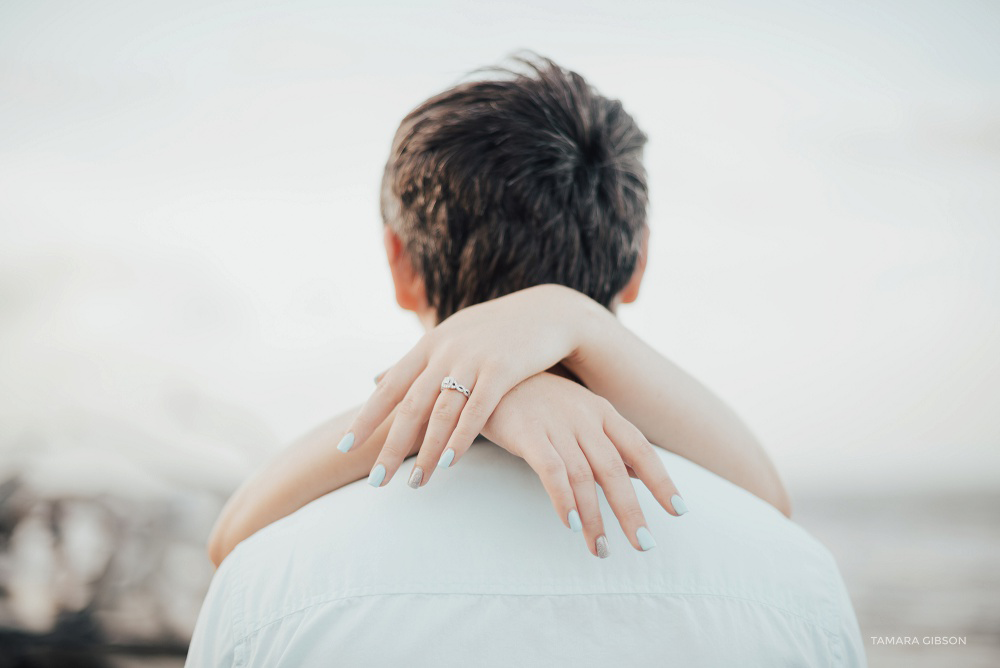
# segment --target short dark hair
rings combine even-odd
[[[427,100],[405,117],[396,133],[382,182],[381,209],[383,219],[399,236],[417,272],[422,276],[430,304],[441,321],[461,308],[535,285],[554,282],[576,289],[607,307],[628,282],[637,263],[648,202],[646,175],[641,159],[646,137],[619,101],[602,97],[583,77],[545,58],[534,56],[514,59],[527,71],[496,67],[485,71],[503,73],[503,78],[465,82]]]

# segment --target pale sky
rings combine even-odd
[[[421,333],[415,319],[395,307],[381,247],[377,189],[391,137],[405,112],[470,71],[527,47],[585,75],[604,94],[621,99],[648,135],[652,241],[649,272],[639,303],[622,311],[622,320],[728,400],[760,436],[793,490],[1000,488],[1000,10],[993,2],[575,2],[437,3],[5,2],[0,7],[0,371],[0,453],[23,451],[31,438],[71,449],[105,447],[107,429],[128,449],[134,432],[148,435],[157,465],[212,478],[221,466],[243,475],[227,444],[239,438],[254,460],[368,394],[373,376],[405,352]]]

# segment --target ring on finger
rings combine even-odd
[[[459,384],[452,376],[446,376],[442,381],[440,388],[441,391],[448,390],[455,390],[463,394],[467,399],[470,395],[471,389]]]

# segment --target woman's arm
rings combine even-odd
[[[629,330],[607,310],[598,306],[581,311],[582,342],[563,364],[592,391],[608,400],[621,415],[638,427],[649,441],[690,460],[749,491],[772,505],[788,517],[792,514],[790,499],[771,460],[753,434],[729,407],[698,381],[662,355]]]
[[[712,393],[626,329],[607,309],[583,294],[561,285],[540,285],[460,310],[425,335],[419,344],[384,374],[376,389],[351,424],[348,433],[363,439],[397,406],[401,408],[377,460],[384,468],[386,481],[391,479],[409,451],[417,430],[427,425],[426,434],[414,465],[427,473],[443,454],[457,462],[483,428],[503,397],[522,380],[563,362],[594,392],[608,400],[652,441],[730,480],[790,515],[790,501],[766,452],[732,411]],[[451,392],[439,396],[438,386],[447,375],[472,388],[468,401],[458,401]]]
[[[484,434],[496,444],[523,459],[537,473],[564,526],[582,532],[591,553],[602,558],[608,556],[608,546],[596,493],[595,481],[601,485],[610,506],[634,549],[645,551],[655,546],[627,472],[631,468],[669,513],[677,516],[685,511],[677,489],[649,442],[605,400],[578,384],[547,372],[525,380],[504,396],[484,428]],[[273,461],[243,484],[226,505],[210,537],[209,554],[216,567],[243,540],[259,530],[337,488],[365,477],[374,463],[392,416],[366,441],[342,456],[335,447],[352,413],[333,418],[278,455]],[[383,482],[378,476],[369,482],[379,487]]]
[[[366,477],[385,439],[392,415],[363,443],[356,445],[346,456],[336,452],[334,448],[359,409],[355,408],[330,419],[278,454],[242,484],[225,505],[212,531],[208,548],[210,559],[217,566],[240,542],[264,527],[294,512],[308,503],[342,486]]]
[[[789,515],[790,501],[767,455],[736,415],[706,388],[627,330],[604,308],[580,294],[561,286],[541,286],[463,310],[464,323],[450,318],[451,328],[436,327],[437,338],[425,337],[414,351],[425,348],[407,374],[396,369],[392,383],[384,375],[374,398],[381,394],[382,405],[365,404],[370,416],[359,421],[360,408],[333,418],[281,453],[240,487],[224,508],[210,538],[209,553],[216,566],[241,540],[332,490],[367,476],[376,462],[385,459],[384,447],[398,407],[403,406],[417,427],[400,450],[398,462],[389,465],[384,485],[405,457],[418,453],[415,465],[423,468],[422,485],[427,483],[446,444],[456,449],[456,459],[465,451],[510,390],[521,381],[515,378],[536,364],[543,370],[562,361],[586,386],[609,401],[622,416],[637,427],[648,440],[685,457],[743,487]],[[488,390],[477,395],[500,394],[495,403],[482,400],[475,413],[482,419],[468,421],[470,436],[463,448],[456,424],[446,411],[423,415],[419,399],[402,402],[418,374],[433,366],[433,349],[443,349],[453,364],[463,363],[466,369],[481,368],[478,377]],[[360,441],[345,455],[335,451],[346,431]],[[437,383],[451,369],[430,371],[434,385],[429,404],[432,408],[438,395]],[[497,368],[513,370],[514,381],[488,387],[498,377]],[[444,427],[429,429],[432,448],[423,439],[428,420]],[[466,401],[450,391],[443,397],[465,407]],[[513,337],[504,328],[511,328],[519,333]],[[517,360],[531,355],[534,361]],[[468,346],[462,336],[471,336]]]

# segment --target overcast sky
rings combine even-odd
[[[74,447],[74,425],[97,416],[159,437],[178,453],[203,453],[194,432],[223,444],[242,434],[264,449],[277,447],[371,391],[371,377],[406,351],[421,333],[415,320],[395,307],[382,253],[376,193],[396,124],[412,107],[475,68],[527,47],[582,73],[605,94],[621,99],[649,136],[652,241],[649,271],[640,301],[622,312],[622,320],[732,403],[769,448],[793,489],[1000,487],[1000,11],[994,2],[599,2],[264,3],[172,2],[5,2],[0,5],[0,396],[0,443],[10,451],[27,432]]]

